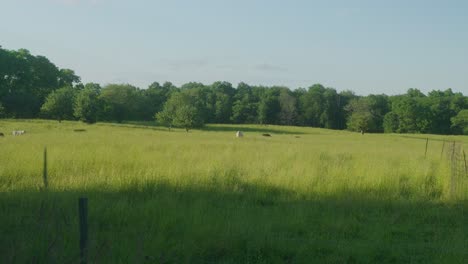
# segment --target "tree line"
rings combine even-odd
[[[103,121],[113,122],[155,120],[168,127],[182,127],[188,130],[192,128],[200,127],[207,123],[258,124],[269,124],[307,126],[334,129],[346,129],[354,131],[400,133],[468,134],[468,97],[460,93],[454,93],[451,89],[430,91],[427,95],[416,89],[409,89],[405,94],[389,96],[384,94],[363,96],[359,96],[351,91],[338,91],[317,83],[307,88],[298,88],[293,90],[283,86],[253,86],[242,82],[235,87],[229,82],[218,82],[208,85],[196,82],[187,83],[178,87],[169,82],[162,83],[155,82],[143,89],[127,84],[109,84],[102,87],[96,83],[83,84],[73,70],[58,68],[44,56],[33,56],[26,50],[8,50],[0,48],[0,117],[13,118],[50,118],[58,120],[81,120],[88,123]]]

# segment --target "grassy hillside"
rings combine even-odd
[[[460,141],[468,150],[468,137],[366,134],[298,127],[213,125],[187,133],[181,130],[169,131],[165,128],[132,124],[123,125],[109,124],[87,125],[75,122],[1,120],[0,131],[6,134],[0,141],[0,253],[8,262],[71,263],[78,261],[78,234],[77,197],[89,197],[90,262],[107,263],[308,263],[315,260],[324,263],[466,263],[468,259],[468,175],[457,175],[455,193],[450,193],[451,177],[447,142],[442,153],[443,140]],[[49,189],[45,191],[42,187],[43,146],[48,148]],[[11,130],[26,130],[26,135],[15,137],[11,136]],[[235,130],[245,131],[245,138],[235,138]],[[426,137],[430,138],[425,158]],[[270,133],[273,137],[263,137],[261,133]],[[86,132],[73,132],[84,128]]]

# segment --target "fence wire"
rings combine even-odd
[[[444,145],[448,145],[446,149],[446,156],[449,163],[450,169],[450,197],[454,198],[457,197],[457,192],[463,196],[458,198],[466,198],[468,190],[468,183],[467,185],[468,177],[468,173],[467,160],[466,153],[461,143],[453,141],[455,142],[445,142]]]

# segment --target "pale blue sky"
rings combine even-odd
[[[250,84],[285,85],[294,88],[320,83],[340,90],[351,89],[359,94],[380,93],[394,94],[405,92],[410,86],[425,91],[450,88],[468,94],[468,1],[396,0],[343,1],[283,0],[169,0],[165,1],[153,0],[0,0],[0,45],[8,49],[28,48],[33,54],[45,55],[59,67],[74,69],[84,82],[96,82],[100,83],[125,82],[145,88],[153,81],[171,81],[177,85],[192,81],[211,83],[217,80],[225,80],[237,85],[241,80]]]

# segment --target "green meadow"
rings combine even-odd
[[[209,125],[201,130],[168,130],[150,123],[120,124],[101,123],[90,125],[77,122],[63,122],[36,120],[0,120],[0,131],[6,135],[0,138],[0,254],[2,263],[79,263],[78,197],[87,197],[89,210],[89,263],[468,263],[468,176],[462,171],[452,176],[449,148],[454,140],[468,151],[468,136],[454,136],[381,134],[364,134],[313,128],[251,125]],[[47,147],[48,189],[43,186],[43,147]],[[26,130],[23,136],[11,136],[12,130]],[[234,137],[237,130],[244,131],[244,138]],[[429,138],[426,155],[426,138]]]

